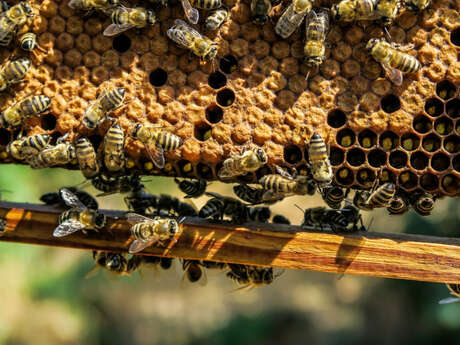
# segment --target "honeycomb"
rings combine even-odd
[[[154,26],[139,30],[130,30],[113,38],[103,36],[102,32],[111,21],[102,13],[78,13],[68,7],[68,0],[30,1],[40,11],[26,28],[38,34],[39,44],[46,52],[35,51],[32,66],[23,83],[0,95],[0,110],[29,94],[43,94],[52,98],[50,110],[44,115],[27,119],[24,128],[26,134],[50,133],[54,141],[67,132],[74,138],[85,134],[97,149],[110,125],[109,120],[92,132],[80,125],[87,106],[106,88],[122,87],[126,89],[126,104],[112,113],[127,135],[136,121],[174,127],[170,130],[184,140],[182,148],[166,153],[167,164],[162,171],[155,170],[147,158],[142,144],[128,136],[126,143],[129,170],[136,174],[194,177],[214,179],[223,161],[249,143],[262,147],[269,157],[268,164],[255,173],[238,178],[244,182],[251,182],[272,171],[274,163],[306,172],[307,153],[306,146],[313,132],[318,132],[330,146],[330,156],[337,184],[344,187],[369,188],[375,179],[395,182],[399,188],[407,192],[422,190],[436,195],[460,196],[460,22],[459,1],[435,0],[430,9],[417,13],[403,10],[389,30],[392,42],[411,43],[415,46],[410,53],[417,56],[423,67],[417,74],[405,75],[401,87],[385,79],[383,68],[364,49],[370,38],[385,36],[382,27],[375,25],[333,23],[327,39],[327,58],[320,68],[310,71],[302,61],[304,25],[285,41],[275,35],[274,25],[288,3],[284,2],[274,7],[271,22],[261,27],[250,22],[250,0],[224,0],[231,13],[219,31],[205,33],[219,44],[218,60],[206,64],[167,38],[166,32],[176,18],[183,18],[183,10],[177,1],[171,1],[168,7],[153,7],[148,3],[141,4],[155,9],[159,20]],[[5,152],[6,144],[20,133],[0,129],[0,159],[3,164],[13,161]],[[4,61],[12,53],[9,48],[0,51]],[[206,12],[200,11],[200,31]],[[14,55],[25,54],[15,48]],[[65,168],[77,169],[78,165],[70,165]]]

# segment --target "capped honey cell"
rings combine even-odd
[[[440,148],[441,144],[441,140],[437,135],[433,134],[430,134],[428,135],[422,139],[422,145],[423,149],[429,152],[433,152],[438,150]]]
[[[351,146],[355,143],[356,137],[355,133],[350,129],[346,128],[344,128],[337,133],[337,137],[336,140],[339,145],[343,147],[349,147]]]
[[[444,110],[444,105],[442,101],[437,98],[431,98],[426,101],[425,106],[425,110],[427,114],[433,117],[436,117],[442,114]]]
[[[302,159],[302,151],[298,146],[294,145],[289,145],[284,148],[284,152],[283,157],[286,162],[291,164],[295,164],[301,161]]]
[[[459,117],[460,117],[460,99],[456,98],[451,100],[446,103],[446,113],[450,118],[455,119]]]
[[[437,119],[434,123],[434,131],[441,135],[449,135],[453,130],[453,121],[448,118],[447,116],[443,116],[443,117]]]
[[[384,150],[388,151],[393,149],[399,145],[399,140],[398,136],[394,133],[390,131],[386,131],[380,135],[379,142],[380,147]]]
[[[358,141],[362,148],[370,148],[376,145],[377,141],[377,136],[373,131],[369,130],[365,130],[358,134]]]
[[[453,83],[447,80],[445,80],[437,84],[436,89],[436,93],[441,99],[446,100],[455,97],[456,92],[456,88],[454,84]]]
[[[407,133],[401,136],[401,145],[405,150],[410,151],[416,150],[419,146],[420,144],[420,140],[418,136],[412,133]]]
[[[327,121],[328,125],[332,127],[333,128],[339,128],[346,124],[346,115],[342,110],[338,109],[333,109],[335,110],[330,111],[328,115]]]

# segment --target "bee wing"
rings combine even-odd
[[[79,211],[82,211],[87,209],[85,205],[69,190],[66,188],[60,188],[59,193],[62,199],[63,199],[67,206],[73,207]]]
[[[197,24],[198,22],[199,17],[199,13],[197,9],[193,8],[190,3],[189,0],[181,0],[182,5],[184,10],[184,12],[188,20],[193,24]]]
[[[218,172],[218,177],[222,179],[226,179],[231,178],[235,176],[236,175],[229,170],[224,168],[221,168]]]
[[[125,24],[118,25],[120,24],[111,24],[104,30],[103,35],[106,36],[113,36],[117,35],[134,27],[135,27],[135,25],[130,23],[125,23]]]
[[[73,220],[67,220],[61,224],[57,227],[55,229],[53,233],[54,238],[55,237],[63,237],[71,234],[84,228],[85,226],[81,223],[79,221]]]
[[[439,304],[448,304],[458,302],[460,302],[460,298],[454,297],[449,297],[444,299],[443,299],[439,301]]]
[[[145,145],[146,151],[149,157],[158,169],[162,169],[165,165],[165,161],[163,151],[164,153],[163,148],[157,145],[153,145],[151,144],[149,145]]]
[[[131,244],[129,248],[129,253],[132,254],[137,253],[152,245],[159,240],[159,237],[158,236],[154,236],[148,241],[143,241],[135,239]]]
[[[138,214],[136,213],[128,213],[127,212],[126,217],[129,223],[136,224],[142,222],[152,222],[152,219]]]
[[[284,169],[277,165],[275,165],[276,172],[280,175],[290,180],[292,180],[294,179],[292,175],[291,175],[285,170]]]
[[[399,86],[400,85],[402,84],[403,80],[403,76],[402,72],[389,66],[385,64],[382,64],[383,69],[384,68],[386,76],[395,84]]]

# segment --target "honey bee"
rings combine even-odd
[[[140,267],[142,260],[140,256],[132,256],[132,258],[128,259],[123,254],[119,253],[99,251],[93,251],[93,259],[96,265],[86,274],[86,278],[93,276],[98,270],[102,268],[121,276],[128,276]]]
[[[187,195],[183,198],[197,198],[201,196],[205,193],[207,185],[206,181],[201,179],[197,179],[189,180],[185,179],[181,181],[175,177],[174,181],[178,184],[180,190],[186,194]]]
[[[114,124],[107,132],[104,137],[104,161],[105,165],[108,170],[113,172],[117,172],[123,169],[125,165],[124,144],[125,139],[124,137],[124,133],[119,124]]]
[[[304,219],[301,225],[303,227],[314,227],[319,226],[323,231],[323,226],[327,225],[335,232],[340,231],[344,231],[348,224],[348,222],[344,215],[338,210],[327,209],[324,207],[317,207],[313,208],[310,208],[304,211]]]
[[[377,3],[375,10],[378,18],[384,25],[388,25],[392,23],[397,16],[399,9],[400,4],[400,0],[379,0]]]
[[[431,0],[406,0],[405,3],[406,8],[407,8],[412,11],[417,12],[421,11],[427,8],[431,5]]]
[[[412,206],[414,210],[415,211],[419,214],[423,216],[429,216],[433,210],[434,208],[435,198],[431,195],[427,193],[423,193],[423,194],[415,196],[412,201]]]
[[[133,8],[127,8],[123,6],[120,6],[113,10],[112,10],[110,15],[112,22],[104,31],[103,34],[106,36],[113,36],[119,34],[132,28],[142,29],[148,25],[154,25],[156,21],[156,16],[154,12],[150,10],[141,7]]]
[[[392,183],[385,183],[377,188],[377,182],[369,193],[369,191],[357,191],[353,200],[353,203],[359,208],[363,210],[371,210],[375,208],[384,207],[389,207],[392,200],[394,196],[396,191],[396,186]]]
[[[280,194],[279,199],[274,198],[270,200],[264,200],[263,197],[266,191],[262,188],[255,188],[245,184],[240,185],[233,186],[234,193],[241,199],[253,205],[264,203],[267,204],[273,204],[283,199],[284,198]]]
[[[108,176],[102,173],[98,175],[91,179],[91,183],[97,190],[104,192],[96,196],[105,196],[110,195],[116,193],[126,193],[132,190],[139,183],[139,177],[134,175]]]
[[[131,233],[134,239],[129,248],[129,253],[136,253],[141,251],[157,242],[161,244],[166,240],[171,239],[175,240],[174,236],[182,232],[182,230],[179,226],[180,222],[170,218],[155,217],[152,219],[133,213],[127,213],[127,219],[130,223],[134,224],[131,228]]]
[[[367,44],[366,47],[376,61],[380,62],[388,78],[397,85],[401,85],[403,80],[402,72],[409,73],[414,73],[420,70],[421,66],[420,62],[413,56],[402,52],[412,49],[412,45],[403,46],[393,43],[389,43],[382,39],[370,39]]]
[[[258,222],[265,223],[270,219],[271,213],[270,209],[267,207],[248,207],[248,220],[255,222]]]
[[[150,193],[146,190],[145,186],[141,183],[133,188],[130,195],[124,199],[126,204],[129,209],[138,214],[144,215],[149,207],[156,208],[158,201],[158,196]]]
[[[43,95],[38,96],[30,96],[23,99],[15,103],[11,106],[0,113],[0,126],[6,128],[13,128],[17,127],[21,125],[24,118],[27,117],[37,115],[47,110],[50,105],[51,99]]]
[[[4,42],[8,37],[10,42],[13,35],[18,27],[25,24],[29,18],[33,16],[33,11],[31,6],[26,2],[20,2],[0,14],[0,41]]]
[[[228,10],[223,7],[212,11],[207,17],[205,21],[205,29],[208,31],[212,31],[216,30],[224,23],[228,16]]]
[[[272,221],[272,223],[279,224],[281,224],[290,225],[291,223],[289,219],[282,215],[278,215],[280,214],[273,216]]]
[[[460,302],[460,284],[446,284],[447,288],[449,289],[451,294],[455,296],[456,297],[449,297],[439,301],[439,304],[448,304],[458,302]]]
[[[351,230],[354,231],[367,231],[367,230],[363,223],[362,216],[360,213],[360,209],[354,205],[353,204],[352,202],[347,199],[346,198],[344,207],[340,209],[340,213],[344,216],[347,222],[347,225],[352,225]],[[360,226],[358,228],[358,224],[359,222]]]
[[[198,216],[201,218],[212,218],[216,220],[220,220],[223,219],[224,213],[224,208],[225,206],[224,201],[218,198],[210,198],[203,206],[199,211]]]
[[[313,176],[313,180],[317,183],[318,187],[324,187],[328,185],[332,182],[333,176],[331,165],[329,160],[327,147],[322,138],[318,133],[314,133],[311,138],[308,150],[309,158],[309,162],[311,167],[311,171]]]
[[[256,171],[265,164],[266,164],[268,159],[264,149],[256,148],[251,150],[246,150],[240,155],[231,154],[233,155],[224,161],[222,167],[218,173],[218,177],[222,179],[230,178],[247,174],[247,173]]]
[[[241,286],[238,290],[248,289],[262,286],[271,284],[277,276],[275,276],[273,272],[273,268],[269,267],[264,267],[252,266],[237,264],[228,264],[229,271],[227,272],[226,276],[237,284]]]
[[[98,162],[94,148],[90,141],[86,137],[82,137],[77,140],[75,152],[82,174],[89,179],[95,177],[99,172],[99,167]]]
[[[182,264],[184,272],[183,280],[187,279],[189,283],[197,283],[197,282],[201,285],[205,285],[207,282],[207,278],[206,271],[204,266],[202,266],[201,262],[197,260],[191,260],[183,259]]]
[[[222,0],[181,0],[182,7],[183,7],[186,18],[193,24],[197,24],[199,19],[199,13],[196,8],[208,10],[217,9],[222,6]]]
[[[408,200],[405,195],[400,194],[396,194],[391,201],[387,209],[390,215],[402,215],[408,212],[410,207],[410,205]]]
[[[86,11],[95,10],[107,10],[115,7],[119,5],[119,0],[70,0],[68,4],[70,8],[77,10],[82,10]]]
[[[206,203],[200,210],[198,216],[202,218],[211,218],[218,220],[222,220],[224,216],[230,217],[233,223],[242,223],[248,220],[248,207],[242,203],[238,200],[230,197],[226,197],[217,193],[207,192],[205,194],[212,197]]]
[[[53,166],[58,165],[64,165],[69,163],[76,158],[75,149],[70,143],[63,141],[67,138],[67,133],[64,137],[59,138],[55,146],[48,147],[43,150],[37,155],[31,157],[28,162],[33,169],[39,169]]]
[[[272,5],[271,0],[252,0],[251,3],[250,7],[251,13],[251,19],[254,24],[259,25],[263,25],[268,21],[269,17],[269,13],[270,13],[272,9]]]
[[[167,30],[167,35],[171,40],[180,45],[188,49],[201,58],[208,61],[212,61],[216,58],[218,51],[218,43],[214,42],[210,39],[205,36],[203,36],[196,30],[183,21],[178,19],[176,19],[173,26]]]
[[[86,111],[84,116],[82,122],[85,127],[89,129],[94,129],[107,118],[111,119],[106,114],[118,108],[122,105],[125,95],[125,88],[116,88],[110,91],[104,90],[99,96],[96,101],[91,104]]]
[[[337,186],[330,186],[322,189],[321,192],[322,197],[326,204],[333,209],[340,209],[343,201],[347,196],[350,190],[348,189],[345,193],[344,189],[341,188]]]
[[[71,234],[77,231],[81,230],[86,234],[85,230],[91,230],[96,231],[103,228],[106,223],[106,218],[104,214],[99,213],[95,210],[87,208],[73,193],[63,187],[60,191],[61,196],[67,206],[72,207],[71,209],[64,212],[59,216],[59,226],[54,230],[53,235],[55,237],[63,237]]]
[[[305,17],[312,7],[312,2],[308,0],[302,0],[298,1],[295,1],[288,6],[279,19],[275,27],[275,31],[278,35],[284,39],[288,38],[300,25]]]
[[[328,30],[329,30],[329,10],[322,9],[317,11],[313,10],[309,12],[306,23],[306,42],[304,48],[306,66],[315,67],[321,65],[325,58],[325,53],[326,49],[325,42]]]
[[[74,187],[66,187],[65,189],[70,191],[72,193],[89,209],[97,210],[99,208],[98,203],[95,198],[86,192],[78,189]],[[55,205],[59,207],[63,207],[66,206],[64,199],[61,195],[63,188],[61,188],[58,192],[54,192],[46,193],[40,197],[40,201],[41,201],[48,205]]]
[[[139,123],[135,127],[132,134],[133,138],[137,139],[143,143],[149,157],[158,169],[164,168],[165,164],[164,152],[167,152],[179,148],[183,143],[179,137],[171,133],[164,131],[157,127],[145,125]]]
[[[332,10],[332,16],[336,21],[340,21],[351,22],[357,20],[373,20],[378,18],[376,11],[378,0],[342,0],[337,4],[333,5]]]
[[[226,268],[227,266],[227,264],[223,262],[218,262],[206,260],[203,260],[200,262],[202,266],[208,269],[213,269],[222,270]]]
[[[5,66],[0,69],[0,91],[4,91],[7,87],[13,84],[21,82],[29,69],[31,64],[30,60],[26,58],[22,58],[17,60],[8,62]]]
[[[7,147],[7,151],[9,155],[18,160],[24,160],[28,159],[32,156],[37,154],[47,147],[51,138],[48,134],[37,134],[15,140],[9,143]]]
[[[18,39],[20,47],[25,51],[32,52],[36,48],[44,52],[46,52],[46,50],[38,45],[37,41],[37,37],[35,33],[29,32],[25,32],[27,33],[22,34]]]

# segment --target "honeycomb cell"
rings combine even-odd
[[[222,120],[223,116],[223,112],[224,112],[222,108],[215,104],[214,104],[207,107],[205,112],[206,114],[206,118],[208,121],[209,122],[214,124],[219,122]]]
[[[387,113],[392,113],[400,109],[401,105],[400,101],[398,97],[392,94],[391,94],[384,96],[381,100],[381,109]]]
[[[420,116],[415,117],[413,121],[413,126],[414,130],[421,134],[424,134],[428,132],[432,129],[432,124],[431,120],[427,117],[423,115],[418,115]]]
[[[417,186],[418,182],[417,176],[413,173],[409,171],[403,171],[399,176],[398,180],[399,184],[403,189],[410,190],[414,189]]]
[[[417,170],[424,170],[428,165],[428,156],[426,155],[422,152],[418,151],[419,152],[412,153],[410,156],[410,166]]]
[[[368,162],[372,167],[377,168],[378,168],[385,165],[386,163],[386,154],[383,150],[379,149],[375,149],[371,151],[370,151],[368,155]]]
[[[203,121],[202,123],[195,124],[194,129],[194,137],[200,141],[205,141],[211,138],[212,136],[212,127]]]
[[[421,187],[427,191],[430,191],[435,190],[438,186],[438,179],[436,175],[430,174],[423,174],[420,179],[420,183]]]
[[[447,100],[454,97],[456,92],[456,88],[454,84],[447,80],[445,80],[437,84],[436,89],[436,94],[442,99]]]
[[[264,176],[270,174],[274,173],[273,172],[268,165],[264,165],[256,171],[256,176],[257,180],[259,180]]]
[[[390,131],[386,131],[380,135],[379,142],[379,146],[384,150],[388,151],[393,149],[399,145],[399,140],[398,136],[394,133]]]
[[[360,132],[358,136],[358,141],[360,145],[364,148],[370,148],[376,145],[377,141],[377,136],[373,131],[369,130],[365,130],[361,132]]]
[[[358,148],[354,148],[347,152],[347,157],[346,159],[349,164],[356,167],[362,165],[365,161],[365,154],[362,150]]]
[[[442,114],[444,110],[444,106],[442,102],[437,98],[431,98],[426,101],[425,106],[425,110],[427,114],[431,116],[436,117]]]
[[[379,176],[379,182],[381,183],[385,183],[390,182],[395,183],[396,181],[395,176],[391,171],[387,169],[382,169]]]
[[[219,89],[225,86],[227,82],[227,77],[223,73],[216,71],[218,72],[211,73],[208,78],[208,84],[214,89]]]
[[[408,161],[408,157],[406,153],[400,150],[396,150],[396,151],[391,152],[389,158],[389,162],[392,167],[396,169],[400,169],[406,166]]]
[[[188,177],[190,177],[194,175],[193,165],[192,165],[190,161],[184,160],[180,160],[178,163],[178,165],[181,176]]]
[[[452,44],[458,47],[460,47],[460,27],[457,27],[457,28],[451,31],[450,40]]]
[[[334,146],[330,148],[330,152],[329,157],[331,165],[336,166],[341,165],[344,161],[344,156],[345,158],[344,152],[343,150],[337,147]]]
[[[1,146],[5,146],[9,143],[10,139],[10,132],[7,130],[3,128],[0,128],[0,144]]]
[[[452,165],[453,169],[457,172],[460,172],[460,155],[456,155],[456,156],[452,158]]]
[[[445,170],[449,168],[450,162],[449,156],[443,153],[437,153],[432,157],[431,158],[431,167],[435,170],[440,172]]]
[[[354,181],[354,177],[353,172],[351,169],[344,167],[339,169],[338,169],[335,176],[338,183],[347,186],[352,185]]]
[[[232,55],[226,55],[221,59],[219,64],[221,71],[227,74],[231,74],[233,72],[237,69],[238,63],[237,59]]]
[[[57,121],[55,116],[51,114],[46,114],[41,117],[41,126],[44,130],[48,131],[50,130],[54,130],[56,126]]]
[[[367,188],[372,186],[374,182],[376,177],[375,173],[371,169],[365,168],[363,169],[358,170],[357,175],[357,182],[366,187]]]
[[[202,163],[199,163],[196,168],[196,173],[197,171],[198,178],[205,179],[210,179],[214,177],[213,175],[214,175],[213,171],[211,167]]]
[[[161,68],[157,68],[149,74],[149,80],[150,84],[156,87],[160,87],[166,84],[168,78],[168,74],[165,70]]]
[[[460,190],[460,183],[459,178],[452,174],[448,174],[442,178],[441,185],[442,188],[449,194],[458,194]]]
[[[460,137],[455,135],[452,135],[448,137],[443,139],[443,146],[446,151],[450,153],[456,153],[460,152]]]
[[[283,157],[286,162],[292,164],[296,164],[302,160],[302,151],[298,146],[294,145],[287,145],[289,146],[285,146],[284,151]]]
[[[420,138],[416,135],[412,133],[405,133],[401,138],[401,145],[405,150],[410,151],[415,150],[419,147],[420,143]]]
[[[116,36],[113,40],[112,45],[113,49],[119,52],[119,53],[123,53],[129,50],[131,46],[131,40],[127,35],[123,34],[122,34],[118,36]]]
[[[444,116],[436,120],[434,124],[434,129],[438,134],[443,135],[449,135],[453,130],[453,122],[449,118]]]
[[[224,89],[222,90],[221,90],[217,93],[216,98],[218,104],[223,107],[227,107],[231,105],[232,105],[235,100],[235,94],[233,90],[229,89]]]
[[[334,128],[339,128],[346,124],[346,115],[342,110],[338,109],[333,109],[335,110],[330,111],[328,115],[327,121],[328,125]]]
[[[337,133],[336,141],[340,146],[345,147],[349,147],[353,145],[355,143],[356,137],[355,133],[350,129],[346,128],[344,128]]]
[[[446,113],[449,117],[453,118],[457,118],[460,117],[460,99],[456,98],[456,99],[451,100],[446,103]]]

